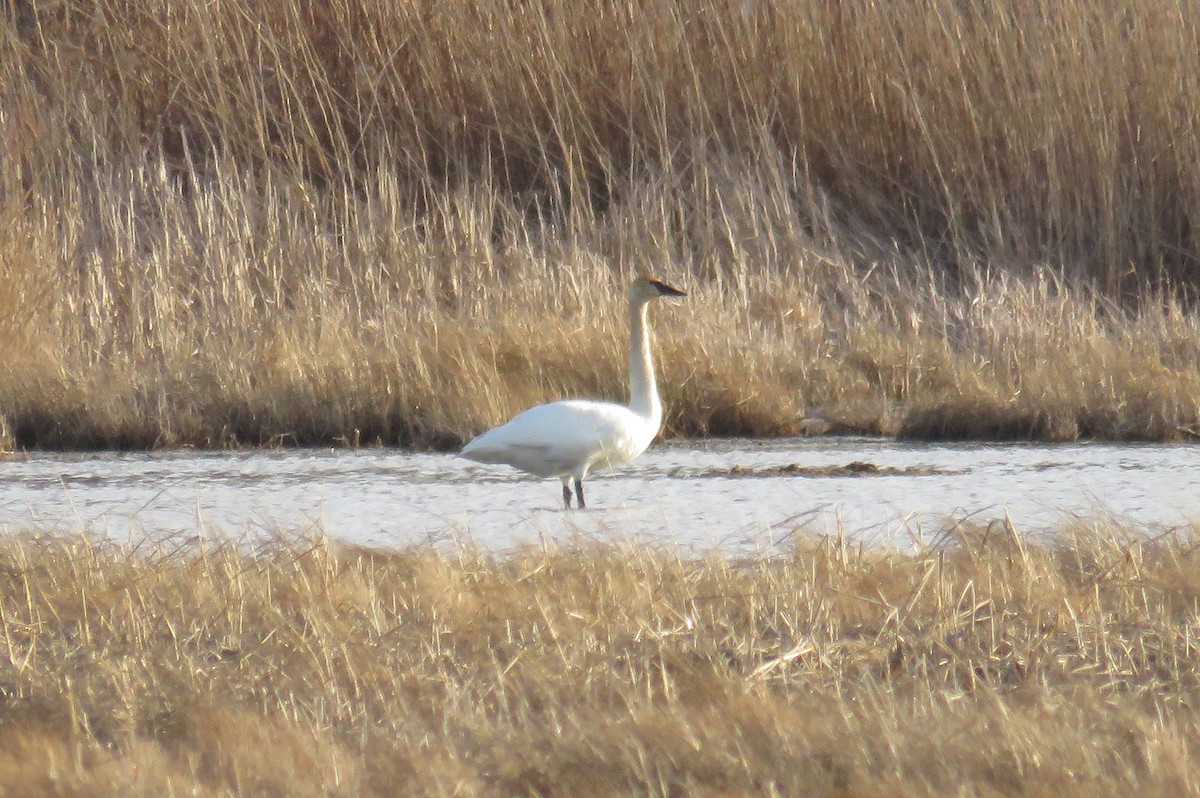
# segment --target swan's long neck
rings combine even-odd
[[[662,417],[662,405],[658,394],[651,351],[650,334],[647,320],[648,310],[648,302],[631,301],[630,306],[630,410],[648,419],[657,427]]]

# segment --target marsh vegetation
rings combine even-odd
[[[1199,780],[1197,600],[1200,567],[1192,530],[1150,537],[1145,529],[1079,523],[1059,530],[1055,543],[1036,543],[1003,524],[949,526],[933,546],[912,554],[863,549],[838,538],[796,534],[792,549],[767,557],[683,556],[667,547],[583,542],[527,548],[498,557],[467,548],[384,551],[341,546],[320,537],[272,540],[256,549],[240,541],[116,544],[30,533],[10,533],[0,545],[0,791],[24,795],[729,795],[1064,795],[1191,795]]]
[[[541,400],[571,396],[624,398],[624,288],[635,273],[652,272],[689,291],[689,301],[655,318],[669,436],[861,431],[920,437],[1178,439],[1200,434],[1200,127],[1200,8],[1194,0],[864,3],[818,0],[408,3],[379,0],[13,0],[0,13],[0,446],[81,448],[323,443],[449,448]],[[908,555],[795,532],[793,548],[766,556],[693,556],[662,545],[577,542],[492,554],[467,547],[376,551],[322,538],[116,542],[7,529],[0,544],[0,791],[31,795],[226,795],[677,794],[942,795],[946,794],[1181,795],[1197,792],[1197,564],[1194,534],[1080,521],[1037,543],[1007,525],[950,525],[936,544]]]
[[[20,446],[81,447],[345,442],[448,447],[540,400],[572,395],[620,399],[624,392],[622,289],[634,272],[650,271],[681,284],[693,297],[658,322],[668,435],[770,435],[822,428],[933,437],[1173,439],[1200,430],[1200,332],[1195,311],[1200,171],[1200,68],[1195,60],[1200,16],[1191,2],[1153,0],[1120,8],[1095,2],[851,3],[798,0],[405,4],[371,0],[174,2],[17,0],[0,11],[0,413],[3,438]]]

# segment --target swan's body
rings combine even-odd
[[[638,278],[629,289],[630,327],[630,405],[587,400],[568,400],[539,405],[521,413],[508,422],[473,439],[461,451],[462,456],[481,463],[506,464],[540,477],[557,477],[562,480],[564,504],[570,508],[572,480],[578,507],[585,507],[582,481],[590,472],[627,463],[641,454],[651,443],[661,427],[662,407],[656,386],[647,320],[649,302],[662,296],[681,296],[685,293],[649,278]]]

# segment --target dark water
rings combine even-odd
[[[114,536],[219,533],[236,535],[318,528],[335,538],[373,545],[402,545],[425,541],[470,540],[489,549],[578,534],[605,539],[641,539],[699,548],[771,545],[802,525],[817,533],[841,532],[864,541],[908,547],[944,528],[945,519],[975,513],[980,520],[1009,516],[1018,527],[1032,533],[1052,530],[1073,514],[1090,519],[1111,516],[1157,529],[1200,520],[1200,448],[1194,446],[1082,444],[1056,445],[911,444],[877,439],[819,439],[712,441],[658,445],[619,472],[597,474],[588,480],[588,511],[563,513],[558,482],[528,478],[504,467],[481,466],[450,455],[415,454],[391,450],[294,450],[235,453],[31,454],[0,461],[0,529],[37,527],[61,531],[85,530]],[[822,475],[811,470],[857,462],[871,466],[858,476]],[[802,466],[798,473],[780,473],[782,466]]]

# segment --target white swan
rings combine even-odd
[[[630,321],[630,401],[628,406],[592,400],[566,400],[536,406],[521,413],[505,424],[485,432],[465,445],[460,456],[482,463],[505,464],[541,477],[561,478],[564,503],[570,509],[572,479],[578,507],[586,508],[582,482],[589,472],[626,463],[637,457],[649,446],[661,427],[662,407],[656,384],[646,312],[650,302],[662,296],[685,296],[684,292],[653,279],[642,277],[633,282],[628,292]]]

